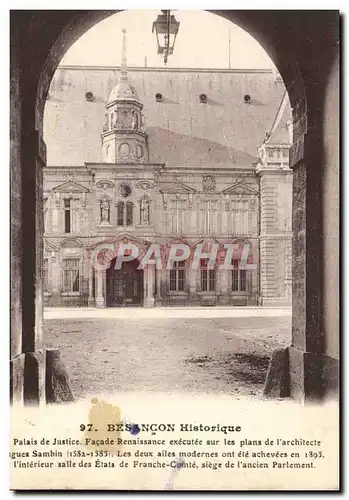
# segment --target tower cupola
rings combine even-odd
[[[119,81],[117,85],[111,90],[106,107],[105,121],[102,134],[102,161],[108,163],[128,164],[131,163],[142,163],[148,160],[147,139],[144,126],[143,104],[140,101],[136,89],[129,83],[126,60],[126,31],[122,30],[122,57]]]

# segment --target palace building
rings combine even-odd
[[[278,74],[270,70],[126,68],[126,43],[124,34],[121,68],[59,66],[52,81],[45,109],[44,136],[47,147],[47,166],[44,170],[44,297],[46,306],[82,306],[99,307],[136,305],[148,307],[178,305],[282,305],[291,303],[292,209],[292,173],[287,162],[292,138],[291,111],[286,90]],[[96,269],[92,262],[94,249],[104,243],[122,243],[135,243],[143,253],[155,242],[167,249],[172,243],[182,243],[194,249],[199,245],[203,252],[209,252],[213,245],[238,244],[232,259],[233,269],[208,268],[206,257],[201,260],[195,270],[185,261],[176,263],[173,269],[157,269],[151,265],[140,271],[137,259],[124,264],[119,271],[113,261],[107,270]],[[243,244],[249,244],[249,262],[256,265],[252,270],[238,269]]]

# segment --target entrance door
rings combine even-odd
[[[112,307],[139,306],[143,305],[143,271],[137,269],[139,263],[137,260],[129,262],[123,263],[121,269],[115,269],[115,260],[114,258],[106,274],[106,303],[107,307]]]

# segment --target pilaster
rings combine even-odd
[[[230,301],[229,286],[229,274],[230,270],[218,268],[217,272],[218,276],[217,286],[219,282],[219,289],[217,289],[217,291],[219,295],[219,305],[223,306],[224,305],[228,305]]]
[[[97,271],[96,269],[96,307],[100,308],[104,308],[106,306],[105,301],[103,282],[103,271],[98,269]]]
[[[95,305],[95,301],[93,295],[93,278],[95,270],[92,264],[91,254],[88,257],[88,305],[89,307],[93,307]]]

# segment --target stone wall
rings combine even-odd
[[[101,242],[118,240],[126,237],[131,242],[162,245],[176,241],[194,246],[202,242],[206,245],[218,243],[222,247],[225,243],[240,242],[239,259],[244,241],[250,246],[250,261],[256,265],[256,269],[247,272],[246,291],[232,292],[232,272],[216,270],[216,291],[212,293],[200,293],[200,272],[187,269],[185,293],[166,293],[169,287],[169,273],[161,270],[157,278],[157,304],[178,305],[257,305],[259,294],[259,212],[258,177],[251,171],[221,169],[213,175],[212,170],[183,168],[173,168],[148,164],[139,172],[138,165],[129,165],[125,174],[125,165],[107,164],[88,164],[87,169],[82,167],[45,167],[44,172],[45,222],[45,255],[49,286],[45,293],[45,306],[86,306],[95,304],[92,288],[93,273],[90,260],[91,252]],[[78,259],[80,263],[80,292],[64,293],[62,288],[63,264],[66,258]],[[133,223],[129,226],[117,226],[117,204],[123,200],[133,202]],[[70,234],[64,233],[64,201],[70,199],[73,221]],[[145,197],[149,201],[150,219],[144,223],[141,218],[141,201]],[[108,200],[109,213],[108,221],[101,222],[101,201]],[[120,189],[125,185],[129,186],[130,192],[126,199],[121,196]],[[175,207],[179,199],[185,209],[177,213]]]
[[[22,282],[19,278],[22,273],[22,253],[23,247],[22,243],[21,228],[22,219],[21,214],[21,171],[20,167],[21,163],[21,110],[20,87],[19,81],[20,73],[19,44],[19,33],[12,30],[10,60],[11,66],[10,111],[11,115],[10,134],[11,199],[11,327],[12,331],[11,340],[11,357],[13,358],[21,353],[22,327]]]
[[[325,121],[324,126],[326,135],[325,152],[326,169],[324,174],[323,199],[325,205],[324,224],[324,249],[325,257],[323,262],[325,287],[324,302],[324,327],[326,332],[330,333],[325,344],[326,354],[338,359],[340,347],[339,342],[339,320],[340,316],[339,307],[340,284],[339,269],[340,258],[339,253],[339,213],[340,205],[339,172],[340,159],[339,154],[339,124],[337,116],[339,112],[339,60],[337,59],[334,63],[328,83],[325,105]]]
[[[260,234],[261,296],[263,305],[278,304],[289,304],[292,299],[292,216],[292,173],[288,165],[288,150],[285,146],[281,147],[275,146],[271,147],[264,145],[261,152],[261,161],[256,170],[260,178]],[[287,156],[283,155],[286,151]]]

